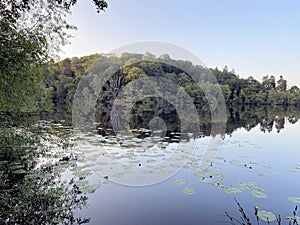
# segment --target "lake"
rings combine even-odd
[[[276,215],[280,214],[284,224],[288,224],[287,216],[293,216],[293,210],[300,202],[300,193],[298,185],[300,178],[300,158],[298,145],[300,129],[299,123],[300,113],[299,108],[277,108],[264,107],[228,110],[228,120],[225,133],[212,135],[220,135],[222,140],[219,146],[216,156],[208,167],[200,169],[204,154],[210,142],[213,138],[210,134],[210,126],[209,122],[200,125],[200,131],[198,135],[181,133],[175,130],[171,131],[152,130],[148,127],[135,126],[131,131],[132,136],[125,134],[114,135],[112,130],[95,124],[94,128],[82,132],[70,129],[61,117],[53,122],[45,120],[39,120],[40,124],[55,127],[59,134],[67,131],[73,145],[64,149],[55,162],[54,171],[62,175],[60,179],[68,181],[72,179],[79,188],[78,195],[85,195],[87,205],[75,210],[75,216],[84,218],[91,217],[88,224],[99,225],[123,225],[148,224],[163,225],[170,224],[174,225],[225,224],[231,221],[225,212],[239,220],[241,215],[235,199],[240,203],[247,216],[256,224],[256,220],[254,207],[258,205],[261,219],[265,214],[263,210],[270,212]],[[272,221],[272,214],[267,217]],[[38,164],[43,162],[40,157]],[[264,220],[259,222],[264,225]],[[233,224],[239,224],[236,220]]]
[[[196,139],[197,145],[188,162],[171,175],[167,174],[164,179],[157,178],[158,183],[146,185],[137,186],[130,182],[130,176],[126,176],[126,172],[133,174],[130,170],[122,169],[111,174],[108,167],[115,166],[113,161],[108,165],[101,164],[101,157],[102,151],[114,152],[112,146],[120,146],[115,137],[102,137],[101,142],[97,142],[97,134],[82,139],[88,140],[81,150],[86,155],[90,155],[85,163],[89,164],[92,173],[89,179],[92,181],[101,180],[101,176],[110,174],[112,181],[103,185],[89,196],[88,207],[78,212],[79,215],[92,217],[90,224],[128,225],[133,224],[154,224],[158,225],[169,224],[226,224],[229,220],[224,213],[227,212],[236,218],[240,217],[234,198],[240,203],[249,217],[255,222],[254,207],[258,206],[260,210],[270,211],[276,215],[280,214],[283,219],[287,216],[292,216],[292,212],[299,201],[300,194],[298,184],[300,177],[299,134],[300,130],[299,121],[299,111],[277,110],[271,109],[257,110],[253,109],[256,113],[250,113],[252,118],[247,117],[248,110],[230,116],[227,128],[227,133],[223,135],[223,140],[216,158],[210,167],[203,171],[199,171],[199,162],[209,142],[211,137],[204,135]],[[134,158],[130,161],[122,161],[126,166],[132,165],[133,170],[139,170],[140,163],[145,158],[153,159],[153,157],[144,154],[144,157]],[[141,183],[151,175],[151,171],[145,172],[143,177],[136,173],[135,179],[139,179]],[[160,171],[160,163],[154,165],[156,172]],[[175,144],[170,142],[164,149],[173,151],[167,147]],[[162,154],[154,159],[167,157]],[[102,140],[114,140],[110,143]],[[139,145],[148,141],[144,139]],[[99,169],[97,162],[103,167]]]

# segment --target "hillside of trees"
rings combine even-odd
[[[117,65],[131,65],[126,68],[120,69],[114,77],[120,79],[119,89],[124,86],[132,80],[144,76],[161,76],[171,80],[183,87],[189,94],[193,98],[196,105],[206,105],[207,101],[203,92],[199,86],[190,76],[180,69],[174,67],[172,68],[166,64],[155,62],[146,62],[158,59],[149,53],[145,55],[124,53],[119,57],[112,55],[97,54],[81,57],[67,58],[51,65],[48,69],[46,77],[46,85],[51,101],[51,107],[60,111],[71,111],[72,105],[72,100],[78,84],[81,77],[86,75],[86,71],[90,66],[95,68],[95,64],[112,68]],[[226,65],[223,70],[216,68],[210,70],[221,86],[227,106],[231,107],[244,105],[257,106],[267,105],[300,106],[300,89],[296,86],[291,86],[288,90],[287,80],[282,76],[276,78],[272,75],[267,75],[263,76],[261,81],[256,80],[251,76],[247,78],[241,78],[233,71],[229,71]],[[201,74],[203,67],[193,65],[190,61],[171,60],[167,54],[160,57],[173,62],[181,68],[188,68]],[[136,60],[141,62],[137,64],[131,63]]]

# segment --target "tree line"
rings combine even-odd
[[[296,86],[291,86],[288,90],[286,81],[282,75],[278,80],[272,75],[263,76],[261,81],[256,80],[251,76],[245,79],[240,77],[233,71],[229,71],[226,65],[223,70],[217,68],[213,69],[207,69],[217,80],[217,84],[210,81],[208,77],[206,78],[205,68],[195,65],[188,61],[176,60],[171,59],[168,55],[157,57],[149,53],[144,55],[140,54],[135,54],[125,53],[120,56],[97,54],[81,57],[67,58],[48,67],[46,78],[46,88],[49,95],[50,103],[51,107],[63,111],[70,111],[72,107],[72,101],[78,84],[80,79],[88,74],[87,69],[92,70],[97,74],[97,68],[105,67],[107,71],[117,65],[129,65],[121,68],[111,79],[110,84],[106,84],[106,91],[113,88],[115,93],[131,81],[144,76],[159,76],[173,81],[184,88],[187,93],[194,99],[194,104],[200,107],[207,105],[207,100],[200,85],[196,82],[182,69],[186,68],[200,74],[202,81],[213,91],[215,85],[220,85],[223,93],[226,104],[230,107],[242,106],[243,105],[260,106],[265,105],[300,106],[300,89]],[[97,97],[103,101],[98,101],[98,103],[107,104],[102,100],[111,101],[115,99],[103,93]],[[112,87],[114,83],[118,83],[118,88]],[[171,64],[177,65],[181,68],[177,68]],[[165,61],[156,61],[163,58]],[[113,96],[113,92],[109,95]],[[163,62],[169,62],[169,64]]]

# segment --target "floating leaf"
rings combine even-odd
[[[80,188],[80,191],[85,194],[89,194],[94,192],[102,185],[98,184],[92,184],[94,185],[87,186]]]
[[[224,188],[224,184],[223,186],[222,184],[218,182],[214,182],[213,184],[212,182],[212,185],[218,188]]]
[[[75,182],[77,186],[84,186],[89,184],[89,182],[87,180],[83,179],[81,180],[79,180]]]
[[[265,174],[260,173],[259,176],[267,176],[269,175]]]
[[[243,192],[241,191],[243,190],[234,187],[232,188],[225,188],[224,191],[229,194],[235,194]]]
[[[190,196],[195,194],[197,192],[192,188],[184,188],[182,191],[184,194]]]
[[[288,200],[294,203],[299,204],[300,202],[300,197],[288,197]]]
[[[177,185],[182,185],[186,184],[186,181],[184,180],[180,180],[176,179],[178,180],[173,180],[172,184]]]
[[[267,197],[263,192],[256,190],[255,190],[251,192],[254,197],[261,198],[266,198]]]
[[[156,160],[154,159],[150,159],[145,162],[150,163],[156,162]]]
[[[243,167],[243,164],[240,162],[236,160],[231,160],[229,163],[236,166]]]
[[[90,175],[91,175],[91,171],[90,170],[86,170],[76,169],[73,173],[75,176],[80,177],[86,177]]]
[[[254,182],[244,182],[242,181],[238,183],[239,188],[242,188],[240,189],[245,190],[250,189],[250,190],[254,188],[255,186],[256,188],[256,183]]]
[[[262,220],[268,222],[268,221],[270,222],[276,220],[276,216],[271,212],[270,212],[263,210],[259,210],[257,214],[258,217]]]
[[[272,169],[272,167],[270,166],[264,165],[263,167],[268,169]]]
[[[223,179],[228,178],[228,176],[219,172],[213,172],[215,171],[211,172],[214,173],[212,175],[215,179],[220,180],[225,180]]]
[[[210,178],[207,178],[203,177],[198,179],[200,180],[200,181],[204,183],[210,183],[210,184],[214,183],[214,180]]]

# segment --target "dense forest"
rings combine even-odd
[[[157,58],[149,53],[145,55],[124,53],[119,57],[112,55],[96,54],[79,58],[67,58],[48,67],[45,80],[47,89],[50,99],[48,107],[60,111],[71,111],[72,107],[72,100],[80,79],[88,73],[94,67],[99,67],[104,66],[107,70],[117,65],[127,65],[120,69],[112,79],[120,80],[118,90],[133,80],[145,76],[159,76],[173,81],[184,88],[187,93],[194,99],[194,103],[199,108],[208,103],[200,86],[182,69],[187,68],[203,76],[203,67],[195,65],[188,61],[172,60],[168,55],[164,55]],[[245,79],[236,74],[234,70],[230,71],[226,66],[221,70],[217,68],[213,69],[209,69],[220,85],[228,108],[246,105],[254,106],[271,105],[279,105],[286,106],[291,105],[296,106],[300,106],[300,89],[296,86],[292,86],[288,89],[287,81],[282,75],[277,79],[272,75],[267,75],[263,76],[261,81],[256,80],[251,76]],[[202,77],[202,80],[213,89],[213,84],[209,84],[210,82],[208,78]],[[181,69],[170,66],[168,62],[172,64],[179,65]],[[165,61],[155,62],[159,59],[163,59]],[[138,60],[140,63],[133,63]]]

